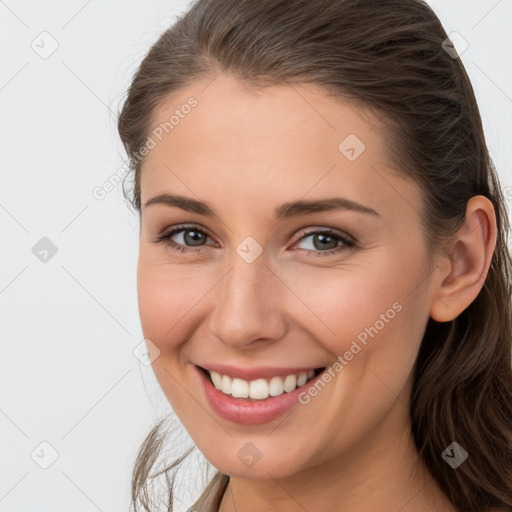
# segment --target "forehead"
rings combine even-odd
[[[159,138],[167,139],[169,146],[186,144],[183,149],[193,147],[199,139],[202,144],[200,153],[205,156],[213,152],[219,158],[219,148],[223,149],[236,139],[237,143],[223,158],[235,157],[239,154],[257,154],[262,156],[262,151],[280,149],[279,154],[291,147],[296,154],[326,152],[336,158],[340,155],[338,145],[349,135],[355,135],[366,147],[367,152],[379,154],[382,161],[386,153],[386,147],[379,134],[380,119],[361,107],[344,100],[335,99],[317,86],[310,84],[296,84],[272,86],[261,89],[250,87],[228,74],[222,73],[212,81],[202,81],[183,89],[160,103],[153,113],[151,126],[160,132]],[[196,106],[189,108],[190,98],[194,98]],[[152,151],[148,160],[160,151]],[[301,141],[300,148],[294,143]]]
[[[374,205],[395,201],[402,194],[416,194],[412,201],[420,199],[414,185],[392,169],[386,145],[381,135],[383,125],[380,119],[354,104],[335,99],[311,84],[273,86],[258,90],[248,87],[230,75],[221,74],[215,80],[196,82],[163,101],[153,114],[150,135],[155,145],[146,156],[141,177],[141,202],[158,193],[174,191],[191,195],[220,195],[225,203],[230,201],[229,192],[235,193],[239,202],[243,197],[247,202],[297,199],[306,195],[321,197],[333,196],[333,192]],[[402,182],[392,186],[390,179]]]

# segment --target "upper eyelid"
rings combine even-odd
[[[342,230],[336,228],[326,227],[320,228],[322,227],[313,227],[309,228],[305,228],[301,235],[298,237],[297,241],[299,241],[306,237],[316,234],[321,233],[331,234],[328,232],[332,231],[332,234],[336,235],[342,239],[346,239],[354,244],[358,242],[353,236]]]

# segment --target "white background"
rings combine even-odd
[[[170,410],[149,368],[141,364],[132,352],[142,339],[136,298],[137,218],[126,206],[119,186],[100,201],[91,194],[122,166],[124,154],[116,132],[116,114],[131,77],[149,47],[190,3],[184,0],[36,1],[0,0],[0,134],[1,156],[0,217],[1,241],[0,302],[1,314],[0,399],[0,512],[31,511],[128,511],[129,484],[136,451],[155,418]],[[477,95],[491,153],[511,199],[512,135],[512,0],[431,0],[448,33],[456,30],[470,45],[461,56]],[[58,42],[58,49],[47,59],[41,58],[30,45],[45,30]],[[59,250],[47,263],[40,262],[31,249],[42,237],[48,237]],[[31,456],[40,461],[49,460],[51,448],[38,446],[46,440],[60,455],[48,469],[42,469]],[[181,453],[189,440],[184,431],[175,455]]]

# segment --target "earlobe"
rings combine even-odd
[[[472,303],[479,293],[486,279],[496,244],[497,233],[495,212],[491,201],[483,196],[474,196],[467,202],[465,222],[459,229],[454,237],[448,254],[444,257],[446,265],[438,267],[444,272],[439,274],[439,284],[434,292],[430,313],[431,317],[438,322],[445,322],[453,320]]]

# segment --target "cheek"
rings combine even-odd
[[[421,290],[414,283],[421,283],[422,271],[418,266],[409,268],[390,258],[379,261],[375,260],[370,264],[336,269],[317,269],[307,272],[291,272],[282,279],[293,284],[293,291],[308,308],[304,308],[297,300],[287,302],[289,310],[293,311],[293,303],[296,311],[294,318],[313,338],[322,342],[330,352],[338,355],[349,349],[352,341],[357,339],[364,345],[365,341],[390,338],[389,343],[396,339],[401,331],[404,339],[410,339],[411,335],[418,332],[417,326],[425,323],[428,318],[428,310],[426,302],[420,294]]]
[[[162,389],[180,418],[187,418],[191,412],[200,416],[201,411],[192,411],[190,396],[178,382],[182,381],[180,357],[183,347],[191,336],[194,316],[194,307],[209,288],[205,282],[196,275],[195,279],[192,272],[185,273],[179,265],[171,265],[161,260],[142,254],[139,258],[137,270],[137,284],[139,315],[144,338],[148,339],[158,347],[160,354],[152,363],[152,369]]]
[[[138,262],[137,278],[138,305],[141,324],[144,335],[159,345],[165,344],[168,348],[172,348],[173,343],[179,343],[179,334],[195,315],[196,305],[200,307],[201,299],[206,296],[212,285],[207,279],[207,275],[198,268],[193,270],[184,266],[168,264],[164,259],[156,259],[141,255]]]
[[[401,259],[392,255],[373,260],[370,264],[333,271],[323,270],[310,275],[304,274],[295,281],[297,292],[315,313],[307,312],[302,317],[294,316],[296,322],[301,322],[300,327],[309,333],[311,339],[321,344],[323,349],[332,355],[334,364],[338,363],[333,372],[341,377],[338,381],[338,403],[351,403],[350,393],[356,388],[360,397],[374,404],[374,399],[384,407],[402,391],[413,367],[429,315],[428,305],[422,284],[425,275],[421,263],[421,252],[403,255]],[[361,410],[353,413],[363,415],[368,413]],[[415,261],[414,266],[406,262]]]

